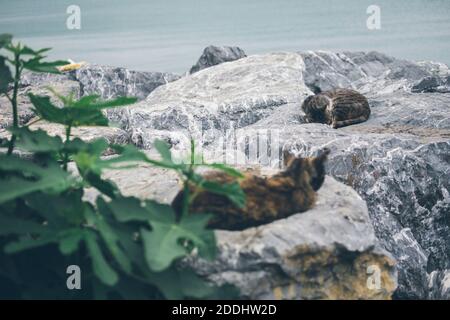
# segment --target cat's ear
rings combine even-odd
[[[313,90],[314,94],[317,94],[315,95],[322,93],[322,91],[320,87],[316,85],[313,85],[312,92]]]
[[[326,172],[325,167],[325,162],[327,161],[328,155],[330,154],[330,150],[331,149],[325,148],[321,151],[320,151],[317,157],[313,158],[312,162],[311,179],[311,185],[315,191],[319,190],[322,185],[324,181]]]
[[[325,148],[320,151],[319,152],[317,157],[315,158],[315,162],[322,162],[322,163],[326,161],[328,157],[328,156],[331,152],[332,151],[328,148]]]
[[[283,163],[284,167],[288,167],[296,157],[295,156],[293,153],[286,149],[284,149],[283,152]]]

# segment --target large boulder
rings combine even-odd
[[[197,274],[217,285],[230,284],[238,288],[242,298],[261,299],[390,299],[397,285],[397,273],[393,257],[380,247],[371,224],[366,204],[356,192],[349,187],[328,176],[319,192],[316,206],[311,210],[272,223],[242,231],[216,231],[218,246],[218,256],[213,262],[200,260],[194,255],[182,262],[193,267]],[[173,172],[144,164],[130,170],[107,170],[104,174],[104,178],[113,180],[124,194],[145,199],[151,198],[169,204],[181,188],[179,177]],[[93,200],[98,193],[89,189],[85,198]],[[149,157],[155,157],[154,152],[149,152]]]
[[[242,49],[238,47],[222,46],[221,47],[215,46],[207,46],[204,50],[201,56],[195,65],[191,68],[189,73],[192,74],[204,69],[226,62],[234,61],[242,58],[247,57],[245,53]]]
[[[245,159],[253,151],[262,165],[270,165],[260,152],[265,143],[275,143],[268,151],[271,157],[279,158],[282,149],[292,153],[308,156],[327,146],[332,151],[328,168],[329,174],[355,189],[367,203],[371,220],[380,243],[395,257],[399,264],[399,285],[395,295],[398,298],[425,298],[430,296],[429,281],[431,272],[448,269],[450,261],[450,187],[449,183],[450,161],[450,94],[434,90],[417,94],[416,85],[432,76],[446,79],[450,74],[449,68],[444,64],[429,62],[418,63],[394,58],[375,52],[352,52],[336,53],[320,51],[310,52],[282,53],[252,56],[204,70],[159,88],[152,92],[147,99],[132,107],[115,111],[114,116],[130,134],[134,143],[144,148],[150,148],[155,136],[167,139],[175,149],[188,147],[190,137],[203,140],[203,147],[206,154],[230,145],[237,147],[242,137],[248,137],[242,147],[231,158],[235,161]],[[307,124],[300,107],[305,97],[318,90],[325,90],[337,87],[354,88],[368,97],[372,112],[368,122],[335,130],[324,124]]]
[[[450,76],[444,78],[437,76],[428,76],[430,77],[426,77],[420,81],[412,87],[412,92],[421,93],[429,92],[450,93]]]
[[[430,274],[429,281],[430,297],[431,299],[450,300],[450,269],[439,271],[434,271]]]
[[[155,89],[160,86],[179,79],[179,76],[171,73],[151,72],[143,72],[135,71],[124,68],[88,64],[73,72],[73,77],[80,83],[81,87],[82,95],[89,95],[94,94],[99,95],[104,99],[110,99],[125,96],[135,97],[140,100],[144,99]]]
[[[395,260],[379,248],[367,210],[366,204],[355,191],[328,176],[318,194],[318,200],[315,207],[304,213],[295,215],[269,224],[239,232],[217,231],[219,254],[214,262],[192,259],[190,263],[200,275],[219,285],[230,284],[239,288],[243,298],[254,299],[390,299],[397,285],[396,278]]]
[[[136,97],[140,100],[144,99],[157,87],[179,79],[179,75],[157,72],[141,72],[120,68],[88,64],[79,69],[59,74],[25,72],[22,77],[18,94],[18,113],[20,126],[26,124],[35,117],[28,94],[32,93],[36,95],[49,96],[54,104],[61,106],[61,102],[49,88],[51,88],[59,94],[65,96],[72,94],[77,98],[88,95],[98,95],[103,99],[110,99],[122,96],[129,96]],[[112,143],[130,143],[130,138],[128,133],[119,128],[101,128],[86,127],[73,129],[73,135],[88,141],[102,136]],[[0,96],[0,139],[9,138],[6,128],[12,125],[12,110],[9,102],[5,96]],[[64,129],[56,124],[41,123],[32,126],[32,129],[45,129],[53,135],[64,136]]]
[[[42,74],[37,74],[25,73],[21,86],[18,92],[18,112],[19,124],[25,124],[35,116],[34,112],[32,110],[32,106],[27,95],[30,93],[37,95],[41,95],[50,96],[53,103],[57,105],[61,105],[61,101],[47,88],[51,87],[59,94],[63,95],[74,94],[77,98],[80,94],[80,90],[79,83],[70,79],[68,76],[64,75]],[[4,129],[12,125],[13,120],[11,104],[7,98],[2,94],[0,97],[0,129]]]
[[[252,124],[273,114],[275,109],[285,105],[298,104],[311,92],[302,81],[304,67],[302,58],[296,53],[281,53],[258,56],[253,56],[230,63],[222,64],[160,87],[151,93],[144,101],[132,106],[112,111],[110,117],[121,123],[123,128],[130,131],[132,137],[136,144],[145,149],[151,148],[155,136],[162,136],[167,135],[167,140],[173,140],[173,133],[181,133],[185,135],[206,133],[211,135],[211,143],[214,139],[215,132],[223,132],[234,127],[244,127]]]

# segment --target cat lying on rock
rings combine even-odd
[[[232,177],[221,171],[210,171],[203,176],[208,180],[223,183],[230,183],[238,181],[246,196],[246,205],[242,208],[237,207],[227,197],[200,190],[198,195],[190,206],[189,212],[195,214],[207,213],[214,215],[207,226],[214,229],[239,230],[268,223],[294,214],[303,212],[313,207],[316,199],[316,192],[322,186],[325,176],[325,163],[330,150],[325,149],[316,157],[305,158],[290,156],[285,153],[284,161],[286,169],[271,176],[263,176],[256,171],[244,172],[244,178],[239,179]],[[178,215],[181,211],[183,199],[183,191],[179,191],[172,204]]]
[[[356,91],[349,89],[335,89],[333,90],[325,91],[306,98],[302,105],[302,108],[306,115],[306,117],[309,122],[323,123],[330,125],[334,128],[338,128],[363,122],[368,120],[371,112],[367,99],[361,94]]]

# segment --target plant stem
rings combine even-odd
[[[189,207],[190,201],[190,194],[189,183],[189,179],[187,179],[184,181],[183,188],[183,194],[182,213],[182,217],[186,217],[188,214]]]
[[[63,168],[66,172],[68,168],[69,154],[69,153],[66,149],[64,152],[63,164]],[[70,124],[66,126],[66,133],[65,146],[67,146],[69,141],[70,141],[71,129],[72,124]]]
[[[15,73],[14,82],[13,95],[10,101],[11,101],[13,114],[13,128],[16,129],[19,127],[18,115],[17,104],[17,98],[20,79],[21,74],[20,63],[20,55],[19,53],[15,53],[14,58],[15,56]],[[9,142],[9,144],[7,154],[11,155],[14,149],[15,141],[17,136],[13,133]]]

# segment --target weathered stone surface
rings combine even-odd
[[[102,138],[106,139],[109,143],[116,144],[127,144],[132,142],[127,132],[119,128],[111,127],[74,127],[71,131],[71,139],[79,138],[87,142],[91,142],[97,139]],[[46,131],[51,136],[59,136],[64,142],[65,138],[65,130],[64,126],[57,124],[49,123],[42,121],[36,123],[29,126],[30,130],[36,130],[40,129]],[[4,140],[10,139],[10,133],[5,129],[0,129],[0,142]],[[114,150],[108,149],[105,154],[111,154]],[[23,157],[27,154],[26,152],[19,152]]]
[[[103,178],[114,182],[125,196],[132,196],[144,199],[152,199],[164,203],[170,203],[179,191],[181,184],[179,177],[175,172],[165,169],[159,168],[146,164],[139,163],[136,168],[125,170],[104,170]],[[95,199],[99,194],[97,191],[91,188],[85,194],[85,198],[95,203]],[[158,159],[157,155],[152,152],[148,152],[148,156],[154,159]]]
[[[73,72],[73,76],[81,84],[82,95],[89,95],[94,94],[99,95],[104,99],[109,99],[124,96],[136,97],[140,100],[145,99],[153,90],[162,85],[179,79],[179,76],[171,73],[151,72],[142,72],[134,71],[124,68],[96,65],[87,65]]]
[[[87,65],[81,68],[81,69],[61,74],[54,74],[25,72],[22,78],[18,96],[19,123],[22,125],[30,121],[35,115],[32,110],[32,106],[27,95],[31,93],[36,95],[51,96],[52,102],[59,106],[61,103],[48,88],[51,88],[61,95],[68,95],[72,93],[77,97],[93,94],[99,95],[104,99],[116,98],[122,96],[134,96],[141,100],[147,97],[149,93],[159,86],[176,80],[180,77],[171,73],[149,72],[139,72],[126,69],[95,65]],[[110,141],[118,141],[129,142],[129,138],[123,133],[115,129],[104,128],[100,130],[91,129],[82,129],[80,132],[89,140],[89,136],[93,137],[97,134],[113,139]],[[12,124],[12,113],[10,104],[5,96],[0,96],[0,129],[4,129]],[[49,128],[52,131],[58,131],[57,126]],[[99,131],[105,131],[104,135]],[[116,134],[111,134],[114,130]],[[118,138],[111,138],[115,136]]]
[[[18,96],[18,107],[19,123],[24,124],[33,118],[34,114],[32,110],[32,106],[27,95],[30,93],[37,95],[43,95],[50,96],[53,103],[60,106],[60,102],[48,88],[50,87],[60,94],[67,95],[73,92],[77,97],[80,92],[79,83],[59,75],[50,75],[46,74],[41,76],[35,76],[33,77],[26,73],[23,83],[24,85],[19,89]],[[4,96],[0,96],[0,129],[3,129],[11,125],[13,120],[11,105],[8,99]]]
[[[261,56],[253,56],[230,63],[220,65],[183,78],[177,81],[158,88],[149,95],[146,100],[130,107],[112,111],[110,115],[112,119],[121,123],[123,128],[130,131],[135,140],[140,142],[139,146],[145,149],[151,148],[153,140],[153,133],[158,130],[165,134],[169,131],[175,131],[186,135],[193,134],[201,134],[202,130],[211,133],[211,141],[204,141],[209,142],[214,141],[214,131],[223,132],[230,128],[247,126],[271,115],[278,107],[293,103],[298,104],[311,92],[302,82],[303,61],[300,55],[293,53],[281,53]]]
[[[371,222],[379,243],[398,261],[398,287],[395,298],[447,298],[450,246],[450,94],[440,89],[440,83],[450,76],[449,68],[443,64],[428,62],[418,63],[396,59],[377,52],[353,52],[335,53],[319,52],[281,53],[252,56],[210,68],[157,88],[144,100],[135,105],[110,112],[109,116],[125,130],[133,143],[145,149],[150,149],[154,138],[163,138],[176,150],[188,148],[191,135],[198,141],[203,137],[203,147],[206,154],[222,148],[224,141],[258,133],[257,138],[246,142],[247,146],[237,152],[232,150],[231,159],[240,160],[254,151],[261,165],[269,166],[263,145],[276,139],[276,145],[269,148],[271,155],[280,155],[282,149],[305,156],[313,155],[317,150],[327,147],[332,150],[327,172],[336,179],[354,188],[366,202]],[[388,274],[391,267],[387,256],[377,249],[368,249],[372,239],[366,223],[335,221],[339,216],[313,211],[276,223],[283,232],[278,233],[283,241],[269,236],[275,232],[272,225],[266,225],[259,235],[251,228],[240,235],[218,232],[222,260],[220,265],[199,263],[198,270],[213,281],[234,283],[243,289],[248,297],[349,298],[357,294],[369,298],[387,296],[370,292],[358,285],[363,276],[360,261],[375,258]],[[336,87],[354,88],[368,98],[373,113],[367,122],[335,130],[323,124],[306,124],[300,106],[306,96],[319,89],[326,90]],[[165,173],[149,172],[149,177],[143,172],[125,177],[119,172],[111,173],[111,178],[121,182],[123,190],[137,196],[147,190],[157,190],[158,194],[144,194],[166,200],[176,193],[174,180],[165,188]],[[331,197],[339,210],[354,206],[359,201],[344,202],[350,195],[342,190],[338,195],[331,185],[338,183],[327,177],[327,187],[321,190],[322,198]],[[341,234],[339,244],[344,243],[344,247],[328,245],[323,252],[315,251],[314,246],[285,249],[278,241],[287,244],[331,240],[335,233]],[[324,266],[324,273],[315,278],[309,274],[312,284],[301,270],[303,261],[312,261],[308,268]],[[354,270],[347,279],[354,289],[342,286],[342,270]],[[308,241],[294,233],[298,225],[310,228],[301,234],[311,236]],[[281,264],[276,258],[289,256],[288,251],[301,258],[286,260]],[[148,188],[146,184],[153,175],[157,177],[154,188]],[[336,276],[336,281],[330,284],[327,275]],[[360,243],[363,249],[355,251],[355,243]],[[345,238],[345,228],[349,228],[350,238]],[[237,263],[230,266],[224,257]],[[243,238],[247,232],[256,238]],[[270,132],[270,138],[264,138],[264,132]],[[294,285],[286,279],[287,275],[293,279]],[[224,160],[214,154],[211,159]],[[434,77],[439,81],[425,82]],[[338,287],[344,291],[333,291]]]
[[[217,231],[219,254],[215,262],[208,262],[192,257],[185,262],[193,266],[198,274],[217,284],[233,284],[240,289],[242,297],[258,299],[389,299],[396,288],[396,272],[394,259],[378,245],[365,203],[355,191],[327,176],[324,186],[320,189],[316,206],[311,210],[270,224],[237,232]],[[124,171],[107,170],[103,177],[114,181],[125,195],[137,196],[143,199],[151,198],[169,204],[181,188],[179,178],[173,172],[147,165],[140,165],[135,169]],[[381,286],[377,288],[371,287],[370,274],[373,270],[380,271]],[[85,196],[92,201],[99,194],[93,190],[89,190]],[[150,152],[149,157],[155,157],[154,153]]]
[[[412,92],[421,93],[427,92],[450,93],[450,76],[446,78],[442,78],[438,76],[430,76],[423,79],[412,87]]]
[[[328,176],[323,186],[319,191],[317,204],[312,210],[256,228],[251,228],[241,232],[217,231],[219,252],[217,260],[213,262],[190,260],[190,264],[202,275],[217,284],[232,284],[239,288],[243,297],[253,299],[389,299],[396,287],[396,273],[393,259],[377,247],[377,243],[365,203],[354,190],[339,183]],[[369,275],[372,269],[380,271],[381,281],[379,288],[372,288]]]
[[[226,62],[234,61],[246,57],[245,53],[242,49],[238,47],[222,46],[209,46],[204,49],[203,53],[197,62],[190,70],[190,75],[201,70]]]
[[[428,62],[417,63],[393,58],[377,52],[356,52],[334,53],[318,51],[314,52],[269,54],[249,57],[207,69],[173,83],[160,87],[151,93],[147,99],[134,106],[115,112],[113,116],[141,147],[150,148],[154,136],[166,138],[174,148],[182,149],[188,145],[190,135],[198,139],[202,133],[205,152],[222,147],[224,133],[236,127],[236,138],[244,136],[250,131],[269,130],[276,133],[279,147],[308,157],[324,146],[332,149],[328,172],[337,179],[355,188],[367,203],[375,232],[381,243],[399,261],[399,283],[396,298],[424,298],[429,296],[428,275],[435,270],[448,269],[450,261],[450,190],[449,179],[450,163],[450,93],[415,93],[412,87],[427,77],[447,78],[450,74],[449,68],[443,64]],[[337,87],[355,88],[368,98],[373,113],[367,122],[335,130],[321,124],[306,124],[300,106],[304,98],[318,89],[325,90]],[[243,153],[249,153],[251,148],[244,148]]]
[[[324,147],[331,148],[328,172],[339,180],[356,189],[367,202],[376,233],[384,247],[396,257],[399,263],[399,297],[426,297],[426,282],[427,270],[446,266],[449,260],[450,228],[448,223],[449,183],[448,178],[450,145],[449,141],[425,143],[412,136],[398,134],[348,133],[343,130],[334,130],[324,125],[307,124],[300,126],[283,128],[280,138],[284,147],[296,154],[309,155]]]
[[[450,300],[450,269],[440,271],[433,271],[430,275],[429,280],[430,298],[433,299]]]

